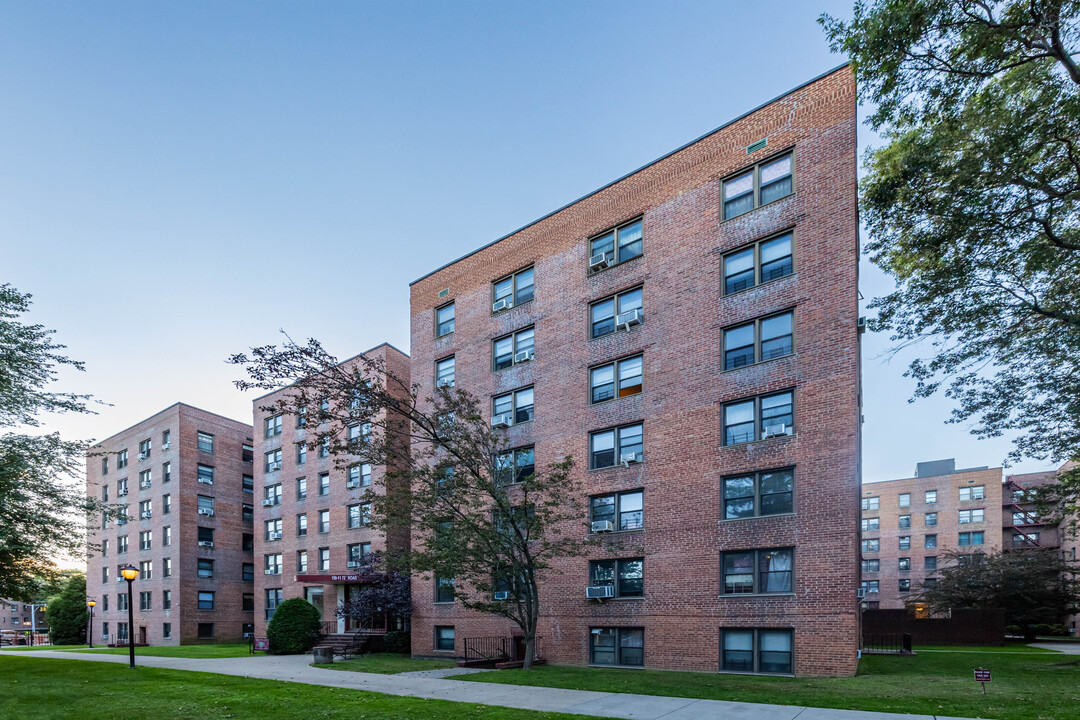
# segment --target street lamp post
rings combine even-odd
[[[96,601],[92,599],[88,599],[86,604],[89,609],[88,645],[92,650],[93,646],[93,610],[96,604]]]
[[[36,619],[37,609],[39,608],[43,611],[45,611],[47,606],[44,604],[36,605],[38,604],[30,604],[31,618],[31,633],[29,641],[29,646],[33,646],[36,633]]]
[[[133,620],[132,584],[139,574],[139,569],[133,566],[129,565],[119,569],[121,574],[127,582],[128,626],[129,656],[129,669],[135,669],[135,652]]]

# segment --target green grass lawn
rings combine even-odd
[[[387,653],[373,653],[345,661],[336,661],[332,664],[320,664],[315,667],[338,670],[386,674],[395,674],[405,672],[453,668],[457,666],[456,662],[452,660],[430,659],[413,659],[407,655]]]
[[[10,651],[47,650],[65,651],[89,647],[84,644],[82,645],[36,645],[32,647],[26,646],[5,646],[1,649],[5,652]]]
[[[225,643],[221,644],[135,647],[136,656],[178,657],[191,658],[220,658],[241,657],[249,655],[249,645],[245,643]],[[130,650],[126,647],[108,648],[101,648],[73,650],[77,652],[89,653],[128,655]],[[61,650],[69,650],[65,647],[60,647]],[[258,656],[266,653],[258,652]]]
[[[0,655],[0,717],[22,720],[102,720],[144,720],[148,718],[167,718],[171,720],[204,720],[212,718],[295,720],[357,720],[397,720],[412,719],[449,720],[467,717],[474,720],[582,720],[583,716],[520,710],[438,700],[399,697],[361,691],[205,673],[142,667],[132,670],[121,664]]]
[[[930,652],[912,657],[872,655],[862,658],[857,677],[849,678],[804,679],[706,673],[691,673],[554,666],[540,666],[529,671],[509,670],[454,677],[460,681],[544,686],[575,689],[779,704],[1003,720],[1057,720],[1080,719],[1080,656],[1041,652],[1001,652],[1008,648],[941,648],[961,652]],[[978,665],[993,671],[985,698],[973,677],[973,671]]]

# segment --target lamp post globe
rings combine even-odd
[[[127,582],[128,629],[129,661],[129,669],[135,669],[135,651],[133,621],[132,584],[139,574],[139,569],[131,565],[128,565],[119,569],[120,574]]]
[[[93,609],[96,605],[96,601],[92,599],[87,599],[86,604],[89,609],[88,643],[89,648],[93,648]]]

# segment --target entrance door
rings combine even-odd
[[[345,599],[346,603],[353,601],[358,597],[360,589],[360,585],[345,585]],[[361,629],[361,624],[357,621],[350,617],[346,619],[346,632],[354,632]]]
[[[145,645],[147,644],[147,631],[145,626],[140,626],[138,633],[138,643]]]
[[[325,620],[324,614],[324,597],[323,586],[317,587],[305,587],[304,591],[305,595],[305,599],[319,610],[320,618]]]

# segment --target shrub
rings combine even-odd
[[[70,578],[59,594],[48,601],[46,615],[48,621],[51,642],[56,645],[72,645],[86,642],[89,612],[86,603],[86,581],[84,575],[79,574]]]
[[[411,653],[411,633],[405,629],[400,631],[389,631],[383,637],[383,648],[385,652],[394,653]]]
[[[294,598],[282,602],[275,611],[268,626],[267,633],[271,654],[294,654],[303,653],[311,649],[317,641],[321,631],[321,614],[317,608],[303,598]]]

